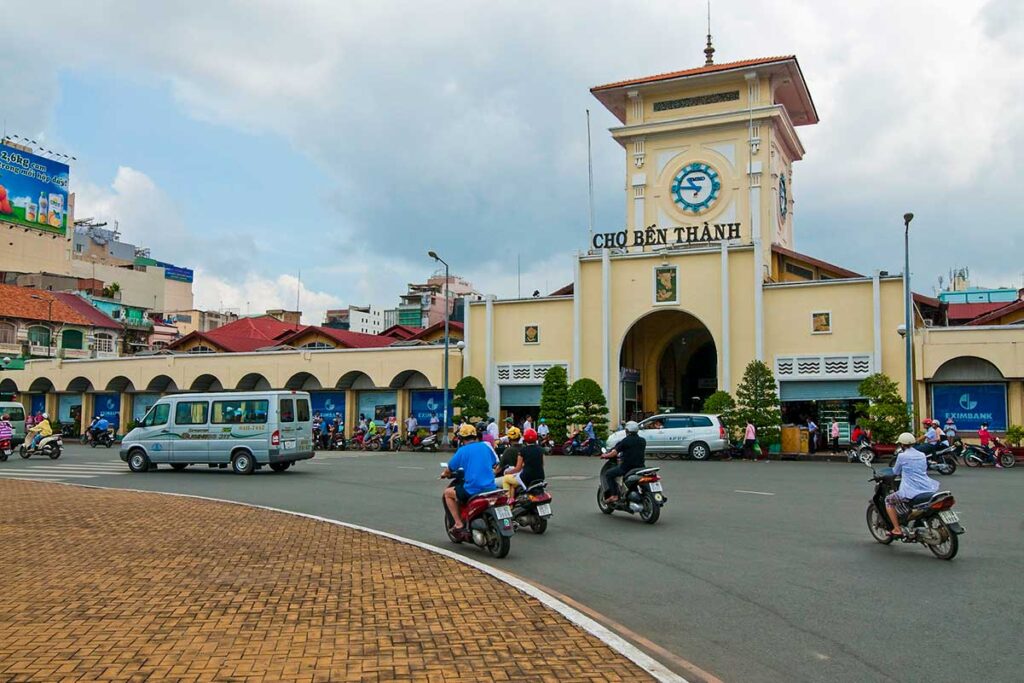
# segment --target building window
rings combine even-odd
[[[831,323],[831,312],[823,311],[811,313],[812,329],[812,334],[831,334],[832,330]]]
[[[805,279],[812,280],[814,277],[813,271],[796,265],[791,263],[786,263],[785,268],[785,272],[801,277]]]
[[[336,348],[327,343],[322,341],[315,341],[300,346],[299,348],[305,350],[315,350],[331,349]]]
[[[61,337],[61,347],[65,349],[72,349],[81,350],[83,347],[84,337],[81,331],[73,329],[63,330]]]
[[[13,323],[0,322],[0,344],[16,344],[16,327]]]
[[[102,334],[96,334],[93,339],[93,347],[95,351],[102,353],[114,353],[114,341],[112,335]]]
[[[50,338],[51,332],[49,328],[39,326],[29,327],[28,334],[28,340],[31,345],[48,346],[50,345]]]
[[[187,352],[193,354],[198,354],[215,353],[215,350],[208,346],[200,344],[194,347]]]

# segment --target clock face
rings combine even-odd
[[[674,202],[683,211],[696,214],[704,212],[712,207],[719,197],[721,186],[719,174],[715,169],[707,164],[696,162],[685,166],[674,176],[671,188],[671,195]]]
[[[786,219],[788,210],[788,190],[785,175],[780,175],[779,180],[779,209],[780,215],[783,221]]]

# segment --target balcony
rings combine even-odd
[[[60,357],[67,359],[79,359],[88,358],[91,356],[91,352],[87,349],[60,348],[59,353]]]
[[[7,356],[20,356],[22,349],[22,344],[18,343],[0,343],[0,355]]]

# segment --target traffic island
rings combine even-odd
[[[5,503],[0,533],[5,582],[0,594],[0,679],[5,681],[120,680],[313,681],[632,681],[652,679],[643,669],[549,607],[492,576],[442,555],[374,534],[281,512],[185,497],[0,479],[0,497]]]

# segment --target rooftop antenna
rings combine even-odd
[[[705,66],[709,66],[714,64],[713,57],[715,50],[712,44],[711,25],[711,17],[710,0],[707,0],[707,19],[708,27],[706,47],[705,47],[704,52],[706,59]]]
[[[588,159],[588,199],[589,205],[588,222],[589,244],[593,244],[594,226],[594,192],[592,154],[590,116],[589,107],[586,111],[587,131]]]

